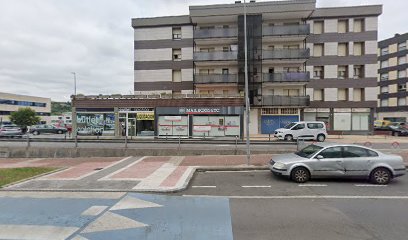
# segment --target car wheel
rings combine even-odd
[[[291,179],[296,182],[299,183],[303,183],[307,182],[310,178],[310,173],[306,168],[302,167],[296,167],[296,168],[292,170],[291,175]]]
[[[38,131],[33,131],[33,133],[32,131],[33,135],[39,135],[41,133]]]
[[[391,171],[386,168],[377,168],[373,170],[370,176],[370,178],[371,182],[377,184],[384,185],[388,184],[391,180],[392,179],[392,175]]]
[[[324,136],[326,135],[320,134],[317,136],[317,141],[320,142],[324,142],[326,137]]]
[[[58,130],[57,133],[58,134],[62,134],[63,133],[62,130]]]
[[[284,139],[287,141],[293,141],[293,136],[291,135],[285,135]]]

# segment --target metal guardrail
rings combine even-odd
[[[238,35],[238,29],[236,28],[215,28],[213,29],[198,29],[194,30],[194,38],[197,39],[216,38],[222,38],[237,37]]]
[[[310,56],[310,49],[276,49],[274,50],[264,50],[262,51],[263,59],[308,59]]]
[[[194,55],[194,61],[226,61],[237,60],[238,58],[238,52],[236,51],[230,51],[228,52],[195,52]]]
[[[198,74],[194,76],[194,82],[198,84],[218,83],[238,83],[238,75],[236,74],[216,74],[202,75]]]
[[[306,82],[310,81],[310,73],[308,72],[284,72],[280,73],[264,73],[263,76],[263,82]]]
[[[295,35],[309,35],[310,33],[310,25],[308,24],[303,24],[299,25],[290,25],[274,26],[264,27],[262,31],[264,36],[276,36]]]

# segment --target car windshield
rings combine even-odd
[[[301,157],[308,158],[312,157],[316,152],[320,151],[323,147],[322,147],[315,145],[312,144],[295,153],[297,155]]]
[[[289,129],[293,127],[293,126],[297,124],[295,123],[291,123],[289,124],[284,127],[285,129]]]

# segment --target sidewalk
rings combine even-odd
[[[192,156],[154,156],[118,158],[86,158],[64,159],[5,159],[0,162],[0,168],[37,167],[58,167],[63,168],[63,170],[28,181],[6,187],[5,190],[55,191],[128,191],[167,192],[178,191],[186,188],[197,169],[232,170],[266,169],[268,162],[274,155],[265,154],[261,155],[253,155],[248,166],[246,156],[242,155]],[[408,150],[401,154],[408,165]]]

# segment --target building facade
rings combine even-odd
[[[408,66],[407,59],[408,50],[407,49],[408,33],[400,35],[396,34],[394,37],[378,42],[378,53],[379,55],[378,60],[379,68],[378,72],[379,76],[378,82],[379,88],[377,116],[378,120],[389,120],[393,122],[407,122],[408,117],[407,92],[407,81],[408,83],[407,70]]]
[[[0,92],[0,125],[3,123],[11,123],[9,118],[11,113],[17,111],[21,108],[29,107],[36,111],[37,115],[41,118],[41,123],[51,123],[51,98],[46,98],[30,96],[14,94]]]
[[[296,1],[251,2],[247,4],[247,47],[250,107],[250,134],[268,134],[292,121],[304,120],[319,120],[327,123],[328,129],[349,132],[367,132],[371,130],[377,101],[377,39],[378,17],[383,9],[381,5],[370,6],[327,8],[316,8],[316,0],[300,0]],[[135,94],[170,94],[174,95],[191,93],[212,96],[244,96],[245,38],[243,10],[243,4],[238,1],[234,4],[223,4],[200,6],[190,6],[190,14],[186,16],[132,19],[135,36],[134,48]]]

